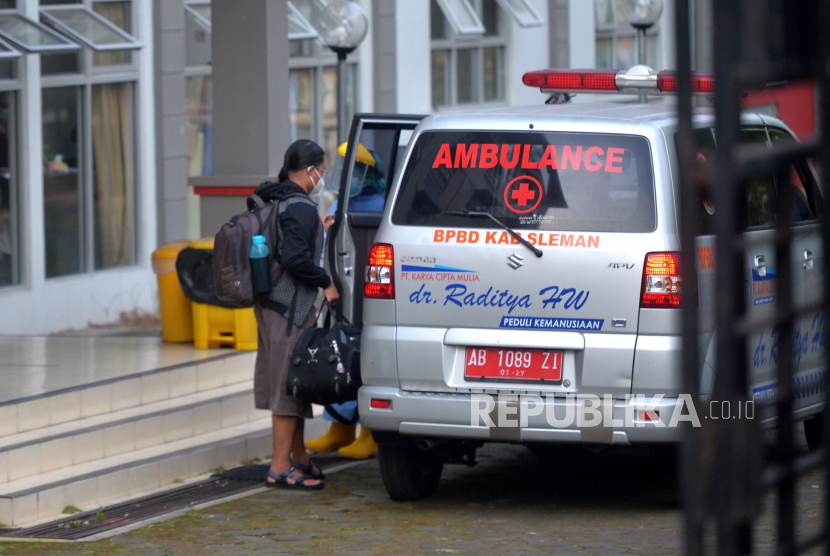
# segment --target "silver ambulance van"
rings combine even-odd
[[[375,433],[384,483],[392,499],[421,499],[436,490],[444,463],[474,463],[476,448],[489,441],[526,443],[532,448],[549,443],[666,444],[679,441],[677,408],[681,397],[681,295],[698,295],[703,333],[700,339],[703,385],[711,384],[715,329],[712,302],[717,257],[711,219],[718,207],[707,201],[700,206],[696,289],[679,280],[678,183],[674,138],[677,128],[675,107],[667,104],[576,103],[542,104],[535,106],[470,110],[428,117],[356,115],[340,175],[338,216],[326,256],[341,291],[344,315],[363,326],[359,407],[362,423]],[[750,184],[742,225],[758,239],[746,254],[746,300],[752,317],[769,316],[777,304],[772,199],[776,188],[794,187],[794,222],[798,302],[816,301],[821,292],[818,260],[822,257],[816,216],[824,207],[814,170],[806,159],[791,168],[789,184],[776,183],[772,175]],[[811,418],[822,410],[821,362],[826,340],[823,314],[817,313],[799,323],[794,354],[799,383],[812,384],[798,401],[801,419]],[[549,92],[631,91],[623,71],[548,71],[528,73],[524,81]],[[755,334],[751,351],[755,407],[729,408],[730,417],[762,418],[764,402],[774,393],[773,371],[777,363],[777,329]],[[357,143],[370,151],[384,174],[383,212],[351,209],[366,206],[353,182],[362,178],[354,161]],[[781,120],[749,112],[742,117],[745,141],[767,143],[796,140]],[[712,110],[698,110],[695,115],[699,164],[707,164],[715,147]],[[656,75],[636,80],[640,92],[667,93],[676,82],[668,71]],[[595,400],[600,423],[584,414],[588,398]],[[706,77],[697,76],[698,93],[714,86]],[[806,427],[812,443],[816,438],[814,418]]]

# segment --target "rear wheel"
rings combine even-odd
[[[408,501],[426,498],[436,491],[444,465],[426,451],[419,449],[406,438],[401,441],[394,444],[379,444],[379,452],[378,456],[381,475],[385,488],[392,499],[399,501]]]

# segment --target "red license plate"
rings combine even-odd
[[[465,378],[517,380],[545,380],[555,382],[562,381],[562,370],[563,352],[554,350],[542,350],[468,347],[466,351]]]

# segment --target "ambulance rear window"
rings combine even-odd
[[[487,228],[498,227],[490,219],[460,215],[464,212],[487,212],[511,227],[519,229],[626,232],[652,232],[656,227],[653,173],[648,141],[644,137],[622,135],[539,132],[436,131],[420,134],[407,164],[392,215],[392,223],[400,225]]]

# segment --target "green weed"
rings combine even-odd
[[[63,514],[71,514],[80,513],[82,510],[77,507],[73,505],[66,505],[62,511]]]

